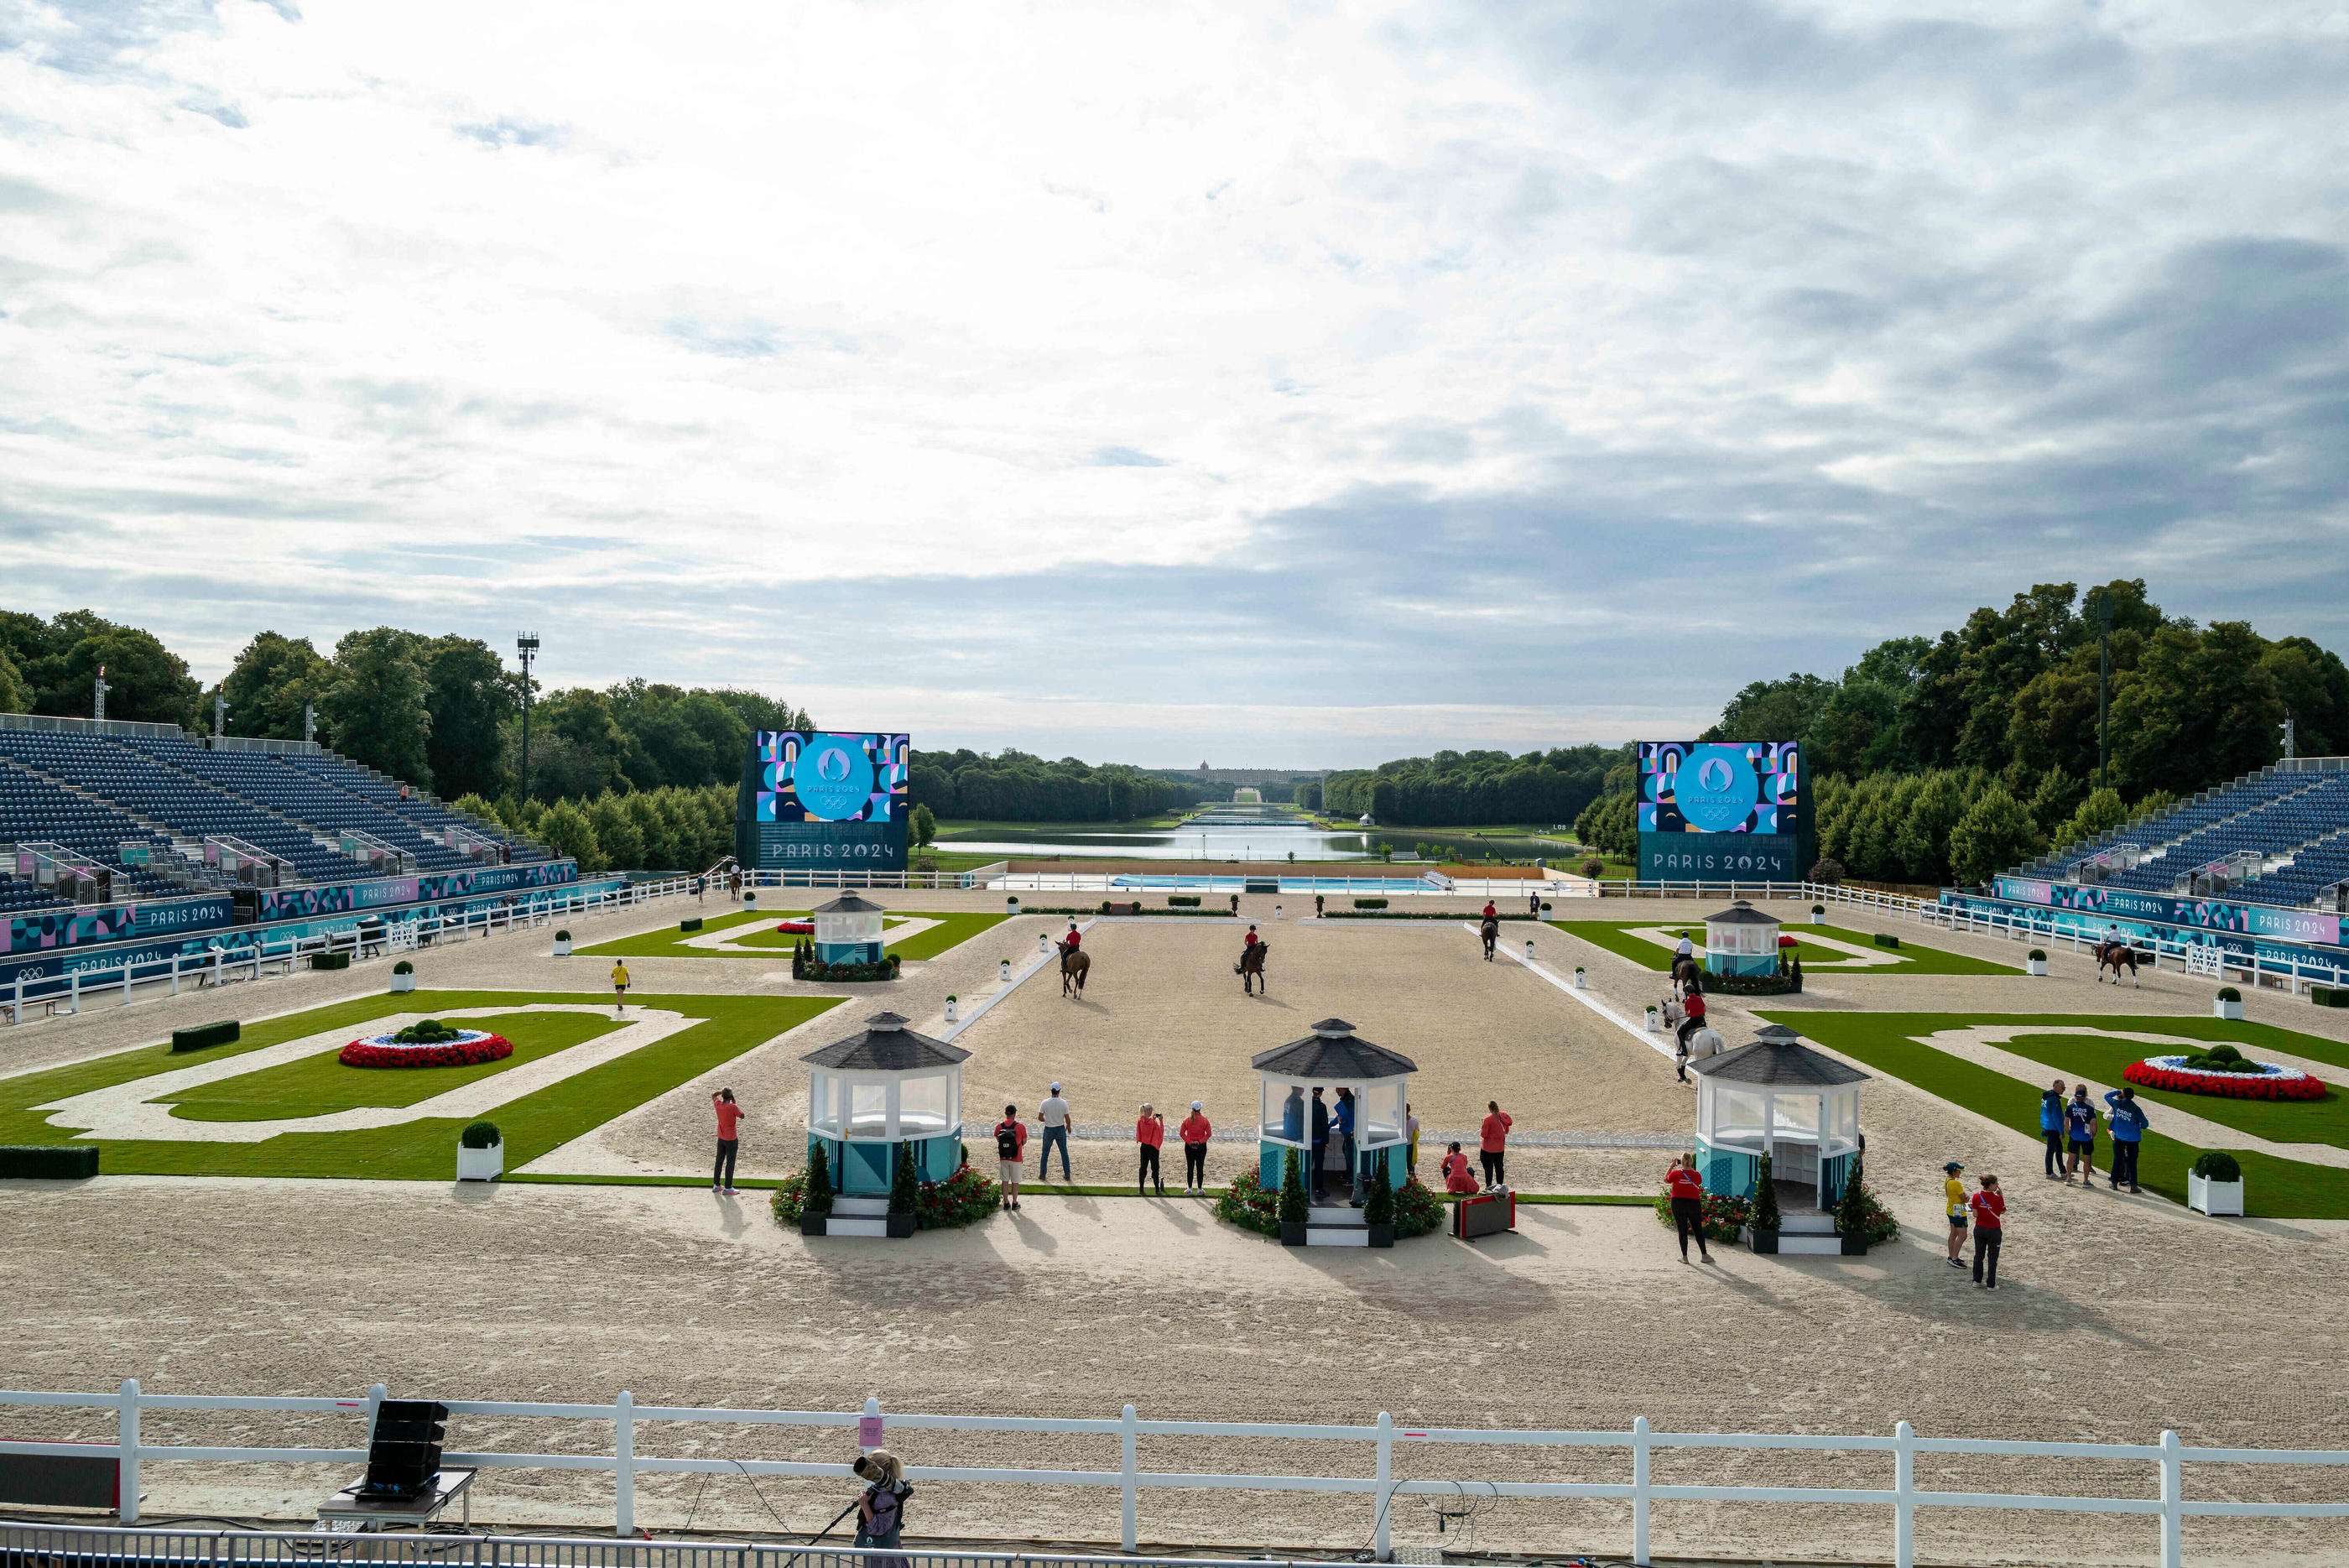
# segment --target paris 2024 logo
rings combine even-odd
[[[1677,771],[1674,797],[1682,816],[1691,827],[1702,832],[1730,832],[1744,827],[1754,813],[1758,797],[1758,778],[1751,761],[1739,750],[1721,745],[1702,745],[1692,748]]]
[[[837,821],[854,818],[866,806],[874,792],[874,768],[861,743],[840,737],[820,735],[812,737],[802,751],[792,772],[792,782],[802,805],[816,818]]]

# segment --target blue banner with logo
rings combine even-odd
[[[263,921],[304,919],[525,888],[557,886],[577,880],[577,863],[567,859],[465,869],[414,876],[261,890],[257,916]]]
[[[831,732],[758,732],[751,738],[738,798],[737,859],[746,869],[902,870],[907,866],[910,741],[904,733]]]
[[[1994,879],[1993,891],[1998,898],[2054,910],[2076,911],[2094,917],[2142,921],[2232,934],[2337,946],[2344,942],[2344,920],[2337,914],[2211,898],[2184,898],[2133,889],[2004,877]]]
[[[1740,880],[1797,881],[1805,876],[1800,846],[1795,836],[1781,835],[1676,833],[1640,833],[1638,878],[1644,881]]]

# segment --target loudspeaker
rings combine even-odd
[[[367,1498],[410,1498],[429,1488],[440,1467],[447,1409],[436,1401],[385,1400],[378,1407],[360,1493]]]

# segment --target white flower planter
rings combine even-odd
[[[554,941],[554,955],[560,957],[571,956],[573,946],[571,940],[559,938]]]
[[[946,1000],[944,1016],[947,1023],[951,1023],[958,1022],[958,998],[950,996]]]
[[[482,1148],[471,1148],[460,1145],[458,1149],[457,1179],[461,1181],[487,1181],[496,1179],[502,1172],[502,1144]]]
[[[1827,919],[1824,913],[1813,913],[1810,918],[1810,923],[1816,926],[1825,926]]]
[[[1646,1010],[1645,1019],[1647,1031],[1651,1033],[1661,1033],[1662,1028],[1661,1013],[1658,1008],[1651,1006]]]
[[[1006,903],[1007,914],[1010,916],[1017,916],[1019,912],[1019,900],[1015,897],[1007,898]]]
[[[1578,965],[1573,971],[1573,984],[1575,989],[1587,989],[1585,970]]]
[[[2027,973],[2035,976],[2045,976],[2048,972],[2048,961],[2039,959],[2026,961]]]
[[[2223,1020],[2240,1021],[2243,1017],[2243,1004],[2240,1000],[2234,1001],[2213,999],[2213,1017]]]
[[[999,960],[999,982],[1008,984],[1011,979],[1009,960]]]
[[[413,972],[406,974],[394,973],[390,978],[389,989],[392,993],[404,993],[412,992],[417,988]]]
[[[2244,1182],[2239,1179],[2232,1182],[2216,1182],[2189,1172],[2189,1208],[2209,1216],[2244,1216]]]

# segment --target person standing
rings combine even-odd
[[[2099,1115],[2087,1097],[2089,1090],[2085,1082],[2075,1085],[2074,1097],[2065,1106],[2066,1134],[2070,1158],[2070,1173],[2081,1175],[2085,1185],[2093,1186],[2094,1139]]]
[[[735,1197],[734,1177],[739,1143],[739,1126],[743,1115],[730,1086],[718,1091],[713,1097],[718,1133],[712,1186],[713,1193]]]
[[[852,1465],[853,1473],[869,1483],[858,1504],[858,1523],[854,1546],[863,1548],[900,1548],[905,1503],[913,1490],[905,1479],[903,1462],[885,1449],[874,1449],[860,1456]]]
[[[1050,1093],[1040,1107],[1040,1120],[1042,1129],[1042,1139],[1040,1148],[1039,1181],[1048,1180],[1050,1154],[1057,1144],[1063,1157],[1063,1182],[1071,1182],[1069,1137],[1071,1113],[1069,1103],[1061,1097],[1061,1084],[1055,1082],[1050,1085]]]
[[[610,978],[616,992],[616,1016],[625,1014],[625,994],[631,982],[629,973],[623,961],[616,961]]]
[[[1406,1106],[1407,1159],[1407,1179],[1415,1179],[1417,1170],[1417,1154],[1421,1124],[1408,1101]]]
[[[1666,1182],[1682,1262],[1688,1263],[1688,1244],[1692,1232],[1696,1237],[1701,1259],[1711,1262],[1702,1228],[1703,1182],[1696,1168],[1694,1154],[1685,1154],[1667,1172]]]
[[[1996,1277],[2002,1236],[2002,1216],[2005,1205],[1997,1176],[1986,1174],[1971,1199],[1975,1241],[1971,1276],[1975,1284],[1993,1291],[1998,1288]]]
[[[994,1128],[999,1158],[999,1173],[1001,1189],[1000,1208],[1012,1210],[1019,1210],[1019,1184],[1024,1167],[1024,1147],[1029,1131],[1019,1118],[1015,1103],[1004,1106],[1004,1118]]]
[[[1495,1101],[1488,1101],[1488,1113],[1481,1125],[1480,1154],[1486,1190],[1495,1189],[1505,1185],[1506,1138],[1514,1119],[1502,1111]]]
[[[1137,1178],[1137,1195],[1147,1195],[1144,1183],[1154,1184],[1156,1196],[1163,1198],[1164,1192],[1161,1161],[1164,1134],[1164,1118],[1156,1113],[1153,1105],[1145,1102],[1141,1107],[1135,1129],[1139,1157]]]
[[[1362,1200],[1358,1166],[1355,1126],[1358,1106],[1351,1090],[1341,1085],[1337,1091],[1338,1100],[1335,1115],[1335,1129],[1344,1168],[1348,1173],[1347,1193],[1351,1207],[1361,1207]]]
[[[1204,1196],[1205,1181],[1205,1167],[1213,1128],[1205,1114],[1202,1102],[1195,1100],[1191,1105],[1189,1116],[1180,1125],[1179,1135],[1184,1146],[1185,1163],[1185,1194],[1192,1196]]]
[[[1949,1225],[1947,1261],[1949,1266],[1961,1269],[1966,1266],[1961,1255],[1965,1241],[1970,1212],[1970,1202],[1961,1176],[1964,1167],[1961,1161],[1951,1160],[1945,1164],[1945,1206]]]
[[[2040,1111],[2040,1122],[2044,1146],[2044,1174],[2046,1179],[2064,1179],[2065,1171],[2065,1082],[2059,1078],[2053,1081],[2051,1088],[2042,1095]]]
[[[1539,921],[1541,909],[1539,892],[1529,892],[1528,897],[1529,903],[1528,913],[1530,919]]]
[[[1330,1134],[1330,1116],[1329,1108],[1323,1099],[1323,1087],[1317,1085],[1312,1088],[1309,1109],[1311,1158],[1309,1199],[1317,1202],[1321,1195],[1323,1176]]]
[[[2142,1192],[2137,1178],[2141,1140],[2149,1120],[2137,1100],[2134,1085],[2127,1085],[2104,1096],[2110,1110],[2108,1119],[2112,1146],[2109,1175],[2111,1189],[2117,1191],[2125,1180],[2132,1193]]]

